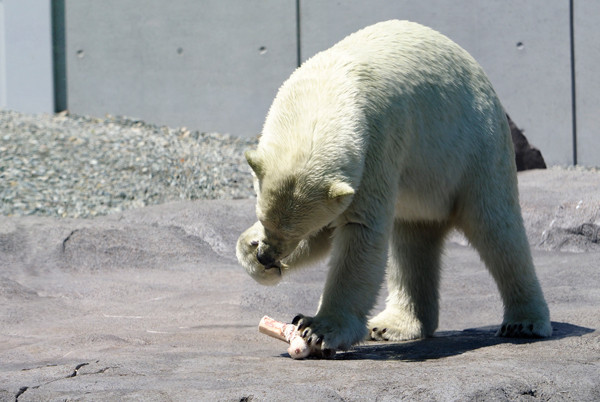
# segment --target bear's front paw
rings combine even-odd
[[[286,266],[280,262],[276,262],[268,267],[266,267],[259,262],[257,258],[257,252],[259,244],[264,238],[264,228],[260,222],[256,223],[240,235],[236,247],[236,255],[240,263],[253,278],[258,282],[264,285],[275,285],[281,280],[282,274],[282,270]]]
[[[337,350],[346,350],[363,339],[365,334],[365,323],[357,317],[339,315],[334,317],[318,314],[313,317],[309,317],[299,314],[293,319],[292,323],[297,326],[302,337],[313,350],[311,353],[313,356],[329,358],[333,356]]]
[[[504,322],[495,335],[501,337],[520,338],[544,338],[552,335],[552,329],[549,321],[542,321],[534,322],[526,320],[521,321],[509,322]]]

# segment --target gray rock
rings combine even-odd
[[[575,168],[565,170],[553,167],[550,172],[536,171],[523,172],[519,174],[519,180],[521,187],[527,190],[520,193],[523,214],[531,242],[535,246],[547,250],[554,250],[575,252],[600,251],[599,233],[600,225],[600,173],[594,169],[587,169]]]
[[[501,320],[502,305],[494,284],[474,250],[451,240],[447,245],[441,293],[441,317],[438,333],[431,339],[397,343],[366,342],[329,360],[294,361],[286,355],[286,345],[257,332],[257,323],[264,313],[288,321],[298,312],[312,313],[316,309],[325,274],[325,264],[302,270],[272,289],[255,284],[237,264],[233,250],[238,234],[254,221],[254,200],[187,201],[142,208],[92,219],[61,219],[37,217],[0,217],[0,400],[254,400],[569,400],[600,401],[600,274],[595,237],[573,233],[566,229],[598,221],[600,173],[592,171],[551,169],[527,172],[519,176],[523,210],[533,249],[537,270],[551,310],[554,336],[545,340],[511,340],[492,336]],[[383,291],[377,307],[382,308],[385,296]]]

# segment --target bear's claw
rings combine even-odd
[[[369,340],[382,341],[386,341],[390,340],[389,336],[386,336],[387,328],[383,328],[381,329],[377,327],[373,327],[375,328],[371,328],[371,330],[369,334]]]
[[[292,324],[298,327],[299,322],[303,317],[304,319],[304,315],[300,314],[299,314],[295,316],[292,321]],[[298,329],[299,331],[299,328]]]

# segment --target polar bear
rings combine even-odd
[[[440,264],[444,238],[452,227],[461,230],[479,253],[498,286],[504,304],[504,318],[497,335],[511,337],[547,337],[551,335],[549,311],[535,273],[519,205],[514,153],[505,112],[481,66],[464,50],[439,32],[415,23],[395,20],[374,24],[351,35],[302,64],[281,87],[269,111],[257,149],[246,152],[246,158],[254,174],[257,196],[256,213],[258,221],[240,236],[235,252],[242,266],[261,284],[276,284],[286,272],[330,254],[329,271],[317,312],[313,317],[298,315],[294,320],[308,343],[322,351],[345,349],[364,339],[399,341],[431,336],[438,325]],[[389,293],[385,310],[366,323],[385,275]]]

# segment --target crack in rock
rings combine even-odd
[[[89,365],[89,363],[82,363],[78,365],[77,365],[72,373],[66,377],[64,378],[72,378],[77,376],[78,374],[79,369],[80,369],[85,366]]]
[[[528,396],[537,397],[537,390],[535,389],[527,389],[529,390],[522,391],[521,394],[523,396]]]
[[[24,368],[20,370],[23,371],[28,371],[32,370],[45,368],[52,367],[56,367],[59,365],[55,364],[48,364],[46,365],[33,367],[29,368]]]
[[[29,389],[29,387],[25,386],[23,387],[21,387],[15,396],[15,402],[17,402],[19,398],[23,393]]]
[[[19,398],[29,389],[37,389],[45,385],[51,384],[51,383],[65,379],[73,378],[79,376],[79,370],[83,367],[87,366],[91,363],[85,362],[86,363],[81,363],[76,366],[72,373],[66,376],[51,380],[39,385],[33,386],[24,386],[19,389],[15,396],[15,402],[18,402]],[[80,374],[83,375],[89,375],[102,374],[111,368],[116,368],[108,366],[110,367],[105,367],[99,370],[94,372]],[[54,364],[41,367],[57,367]],[[25,370],[31,370],[30,368]]]
[[[62,244],[62,252],[64,253],[66,250],[66,243],[70,240],[73,235],[74,234],[79,230],[77,229],[76,229],[72,231],[71,232],[63,241]]]

